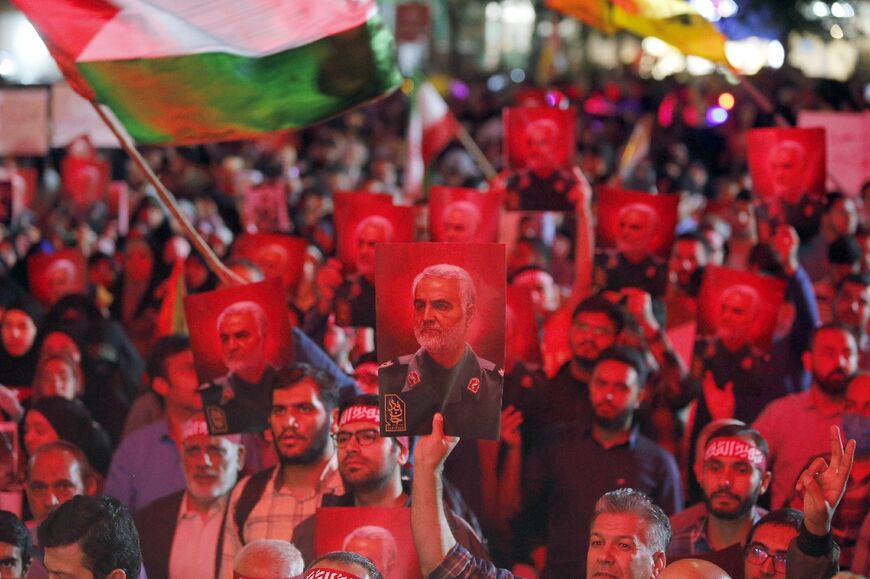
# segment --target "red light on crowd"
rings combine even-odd
[[[730,110],[734,107],[735,103],[735,97],[730,93],[726,92],[721,94],[718,99],[718,103],[721,108],[726,110]]]

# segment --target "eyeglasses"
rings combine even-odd
[[[380,432],[376,429],[367,429],[354,432],[340,431],[331,435],[338,447],[343,447],[349,442],[352,437],[355,437],[358,444],[362,447],[370,446],[380,438]]]
[[[773,558],[774,570],[780,574],[785,574],[787,566],[787,553],[778,553],[773,555],[768,552],[758,543],[752,543],[746,547],[744,554],[745,560],[753,565],[762,566],[769,558]]]

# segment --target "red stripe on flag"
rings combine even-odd
[[[11,0],[24,13],[37,29],[45,42],[74,61],[103,26],[119,12],[119,8],[106,0]]]
[[[422,156],[424,163],[428,165],[450,142],[454,138],[458,131],[458,123],[453,114],[449,113],[434,124],[424,127],[422,141]]]

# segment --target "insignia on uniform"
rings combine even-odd
[[[804,208],[803,212],[805,217],[811,217],[815,213],[814,209],[812,205],[809,204],[804,206]]]
[[[534,382],[531,376],[527,374],[523,376],[520,383],[521,387],[526,389],[530,389],[534,386]]]
[[[656,270],[655,266],[649,266],[646,270],[646,277],[651,279],[655,277],[656,273]]]
[[[385,432],[405,432],[407,428],[405,407],[405,403],[398,394],[384,394],[384,406],[385,410],[384,417],[384,428]]]
[[[235,392],[229,384],[223,384],[221,392],[220,404],[225,405],[235,397]]]
[[[480,382],[479,378],[473,377],[475,378],[471,378],[466,388],[473,394],[477,395],[480,389]]]
[[[504,377],[504,368],[499,368],[498,372],[501,377]]]
[[[406,384],[406,388],[413,388],[422,381],[421,380],[418,372],[414,371],[408,373]]]
[[[386,368],[390,367],[394,365],[394,363],[392,360],[388,360],[380,365],[379,368]]]
[[[751,357],[747,356],[742,360],[741,364],[741,368],[745,371],[750,371],[753,365],[753,361]]]
[[[211,434],[223,434],[228,432],[228,425],[225,411],[218,406],[208,405],[206,411]]]

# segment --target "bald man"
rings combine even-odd
[[[689,558],[677,561],[667,566],[660,575],[660,579],[731,579],[731,576],[718,566],[706,560]]]

